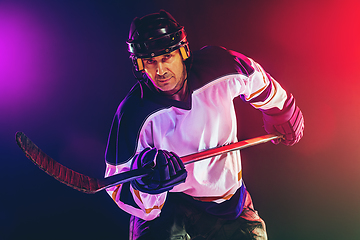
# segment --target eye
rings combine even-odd
[[[156,61],[152,59],[147,59],[145,60],[147,64],[154,64]]]
[[[166,54],[164,55],[162,60],[165,61],[166,61],[172,57],[172,55],[170,54]]]

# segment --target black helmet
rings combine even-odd
[[[138,72],[143,69],[142,61],[138,58],[149,58],[172,52],[173,51],[179,49],[184,60],[189,57],[189,52],[188,43],[186,39],[186,34],[183,26],[182,26],[167,12],[161,9],[160,12],[147,15],[141,18],[135,18],[130,27],[129,38],[127,42],[129,51],[135,67]]]

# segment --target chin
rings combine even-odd
[[[158,88],[162,91],[165,92],[169,92],[174,91],[174,87],[168,86],[164,86],[166,87]]]

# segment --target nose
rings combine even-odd
[[[157,66],[157,70],[156,73],[161,76],[164,76],[162,75],[166,74],[167,70],[166,72],[166,66],[165,68],[164,63],[160,62],[159,62]]]

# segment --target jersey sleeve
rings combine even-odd
[[[106,165],[105,177],[107,177],[131,170],[132,161],[135,155],[147,147],[152,147],[151,138],[139,141],[139,136],[140,130],[149,112],[154,110],[158,106],[150,106],[145,103],[139,103],[139,98],[133,97],[140,94],[134,90],[124,100],[120,105],[114,117],[111,127],[106,151],[105,155]],[[105,190],[121,209],[130,214],[145,220],[153,220],[159,215],[166,199],[167,193],[153,195],[141,192],[132,188],[130,182],[111,187]]]
[[[261,110],[265,110],[273,108],[277,108],[280,110],[282,109],[287,98],[287,93],[275,79],[270,76],[259,64],[252,59],[245,56],[237,52],[229,50],[230,54],[233,56],[237,67],[237,71],[246,77],[241,78],[241,88],[239,88],[239,94],[242,100],[249,103],[257,109]]]
[[[303,135],[304,127],[304,120],[302,112],[296,104],[292,94],[287,94],[277,81],[270,76],[260,65],[253,60],[233,51],[232,54],[238,64],[238,72],[245,74],[248,78],[240,78],[243,84],[239,84],[244,86],[240,92],[241,98],[263,113],[264,128],[269,133],[279,133],[283,136],[282,143],[288,146],[291,146],[300,141]],[[243,71],[245,68],[252,71]],[[274,141],[274,143],[278,143],[279,141]]]
[[[121,209],[130,214],[140,218],[148,221],[154,219],[158,217],[165,202],[167,194],[167,192],[162,193],[154,195],[141,192],[132,188],[132,187],[129,181],[128,183],[120,184],[107,189],[106,190],[107,192],[114,201]],[[126,164],[115,166],[107,163],[105,177],[108,177],[125,171],[129,171],[131,169]]]

